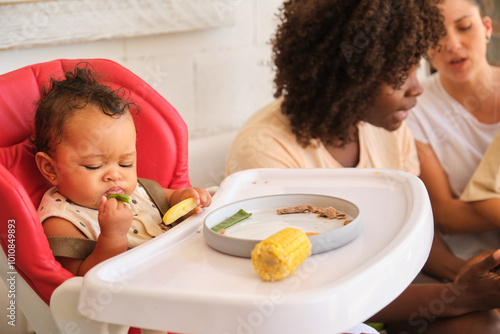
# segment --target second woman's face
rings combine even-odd
[[[492,29],[491,19],[488,17],[481,17],[480,8],[469,0],[447,0],[441,5],[442,13],[445,19],[444,23],[448,34],[440,41],[441,49],[432,49],[429,53],[433,67],[440,72],[442,79],[457,82],[465,82],[475,78],[479,72],[487,64],[486,55],[486,38],[491,35]]]

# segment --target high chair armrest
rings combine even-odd
[[[74,277],[67,280],[54,291],[51,297],[50,304],[50,310],[55,321],[62,333],[72,333],[76,332],[85,333],[108,334],[127,334],[129,329],[128,326],[110,324],[96,321],[86,317],[78,311],[78,302],[82,285],[83,277]]]

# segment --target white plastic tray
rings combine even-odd
[[[432,214],[428,197],[422,182],[415,176],[391,170],[345,169],[264,169],[243,171],[227,178],[214,198],[211,206],[202,214],[191,218],[152,241],[98,265],[84,277],[79,309],[86,317],[105,322],[183,333],[204,334],[247,333],[263,334],[280,333],[296,334],[341,332],[369,318],[397,297],[410,283],[424,264],[431,246],[433,234]],[[340,197],[357,204],[363,215],[362,231],[355,240],[337,249],[309,257],[292,276],[278,282],[263,282],[253,270],[250,259],[227,255],[213,249],[206,244],[202,234],[203,219],[211,210],[235,201],[258,196],[289,193],[314,193]]]

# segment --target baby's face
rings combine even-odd
[[[63,130],[63,139],[52,156],[55,162],[55,169],[57,176],[57,188],[60,193],[78,205],[97,209],[102,196],[106,196],[112,193],[125,193],[129,195],[134,191],[137,183],[136,160],[136,132],[132,116],[128,113],[120,116],[113,117],[105,115],[97,106],[87,106],[83,109],[78,111],[68,121]]]

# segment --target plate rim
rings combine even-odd
[[[347,241],[343,245],[348,243],[358,237],[361,229],[360,225],[361,219],[361,211],[358,205],[347,199],[335,196],[315,193],[291,193],[289,194],[276,194],[257,196],[244,199],[228,203],[216,208],[205,216],[203,220],[203,233],[205,241],[209,246],[223,253],[236,256],[242,256],[239,255],[228,253],[219,249],[212,244],[212,240],[206,240],[208,239],[212,239],[204,234],[208,232],[213,238],[222,238],[221,240],[225,239],[230,242],[236,242],[241,241],[249,243],[251,242],[256,244],[265,239],[247,239],[218,233],[212,230],[212,228],[207,225],[207,221],[212,214],[226,207],[238,204],[238,203],[245,202],[252,200],[280,197],[311,196],[332,199],[344,202],[354,207],[357,212],[357,214],[350,223],[334,230],[325,233],[335,233],[335,232],[347,227],[359,226],[352,237]],[[308,236],[312,244],[315,240],[323,237],[319,235],[324,233]],[[334,248],[317,252],[312,254],[320,253],[331,250],[338,247],[334,247]],[[239,251],[234,253],[240,253]]]

